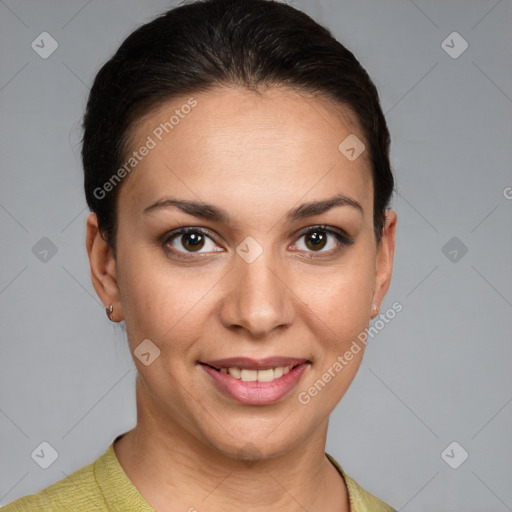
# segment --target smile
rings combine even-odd
[[[228,374],[233,378],[247,382],[252,382],[256,381],[261,382],[270,382],[281,377],[289,372],[295,366],[289,365],[284,367],[279,365],[279,367],[260,370],[256,370],[234,367],[227,368],[223,367],[219,369],[215,368],[214,369],[224,374]]]
[[[311,364],[309,360],[293,358],[276,357],[259,360],[255,360],[248,358],[233,358],[215,361],[199,362],[201,368],[210,376],[215,388],[237,402],[249,405],[264,405],[276,402],[290,393],[297,385],[304,374]]]

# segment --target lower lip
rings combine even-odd
[[[213,378],[218,387],[232,398],[241,403],[251,405],[263,405],[270,404],[279,400],[292,391],[296,386],[309,365],[309,363],[302,363],[292,369],[287,373],[281,377],[270,382],[261,382],[257,381],[245,382],[240,379],[236,379],[230,375],[222,373],[204,364],[200,364],[204,371]]]

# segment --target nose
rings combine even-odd
[[[250,264],[237,256],[234,263],[235,267],[229,274],[229,280],[226,284],[226,292],[223,297],[220,309],[220,316],[222,324],[228,329],[248,332],[251,338],[264,338],[276,331],[290,326],[294,318],[295,310],[293,303],[293,294],[287,286],[284,272],[272,258],[264,253]]]

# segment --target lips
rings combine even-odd
[[[310,361],[302,358],[272,357],[257,360],[245,357],[223,359],[198,362],[204,370],[213,380],[219,389],[237,401],[245,404],[260,405],[269,404],[279,400],[289,393],[298,383],[302,376],[309,366]]]

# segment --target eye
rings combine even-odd
[[[196,227],[184,227],[169,233],[162,242],[163,247],[178,256],[186,257],[195,254],[205,254],[211,252],[215,252],[224,251],[204,229]],[[297,240],[292,246],[292,250],[302,251],[310,254],[317,253],[330,253],[352,244],[355,240],[342,230],[336,230],[323,225],[309,228],[299,236]]]
[[[174,252],[179,253],[205,253],[213,251],[222,251],[223,249],[219,247],[209,235],[202,229],[194,227],[186,227],[173,232],[167,237],[163,243],[163,245],[169,248]]]
[[[295,250],[320,253],[330,252],[353,243],[353,239],[347,235],[333,229],[329,229],[325,226],[315,226],[302,233],[297,241],[294,245]]]

